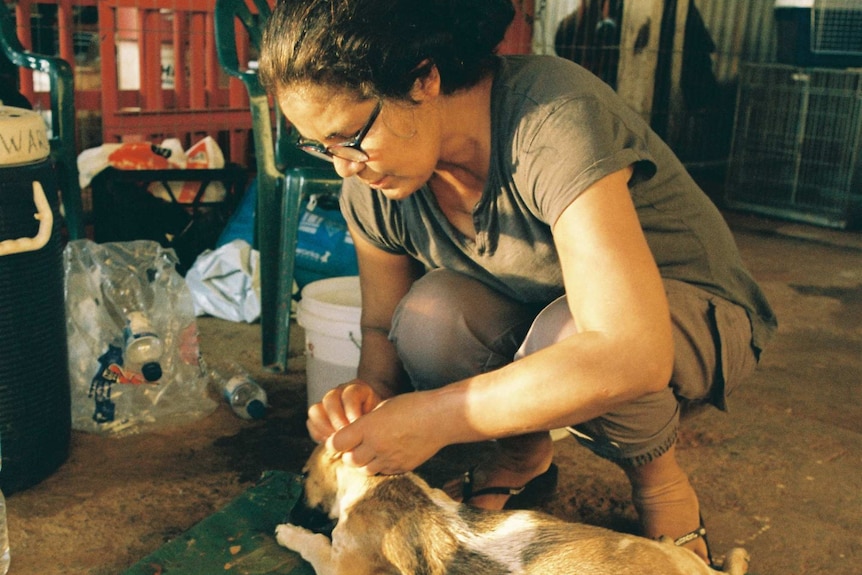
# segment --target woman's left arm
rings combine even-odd
[[[351,433],[363,433],[363,444],[355,450],[357,465],[367,465],[369,473],[397,473],[415,468],[445,445],[486,440],[577,424],[599,416],[619,405],[668,386],[673,364],[673,348],[669,310],[661,278],[638,219],[627,184],[633,171],[629,168],[607,175],[585,191],[566,208],[552,228],[562,268],[569,307],[578,329],[574,334],[499,369],[433,390],[406,394],[389,399],[351,425]],[[382,450],[374,435],[384,420],[387,430],[399,429],[399,453]]]
[[[583,193],[563,212],[552,229],[562,268],[569,307],[580,335],[599,338],[595,352],[600,372],[591,377],[605,379],[609,394],[624,402],[666,387],[672,371],[674,357],[669,308],[662,279],[640,224],[628,185],[633,169],[629,167],[605,177]]]
[[[672,370],[674,355],[670,316],[662,279],[639,222],[628,185],[633,170],[629,167],[604,177],[581,194],[564,211],[553,226],[553,232],[563,272],[568,304],[578,330],[573,335],[497,370],[431,392],[438,417],[451,419],[452,425],[446,425],[447,443],[474,441],[576,424],[599,416],[622,404],[667,387]]]

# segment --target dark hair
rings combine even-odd
[[[264,30],[259,63],[259,79],[270,93],[287,85],[309,83],[353,90],[361,97],[386,97],[396,99],[407,99],[416,79],[425,76],[435,65],[440,73],[442,91],[447,94],[474,85],[497,64],[495,52],[514,16],[513,0],[279,0]]]

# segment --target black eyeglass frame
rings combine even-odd
[[[354,162],[366,162],[370,157],[361,147],[361,143],[374,124],[382,108],[383,101],[379,100],[366,123],[354,137],[348,141],[327,146],[318,141],[305,139],[300,136],[295,143],[296,147],[314,156],[332,163],[334,157]]]

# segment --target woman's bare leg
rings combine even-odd
[[[632,485],[633,502],[639,516],[644,536],[651,538],[657,538],[663,535],[675,539],[696,530],[700,525],[700,515],[698,498],[685,473],[677,462],[674,446],[661,456],[648,463],[636,467],[627,465],[623,467]],[[708,556],[706,543],[703,538],[697,538],[684,545],[708,562]]]

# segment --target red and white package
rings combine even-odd
[[[186,167],[186,154],[182,148],[181,142],[177,139],[167,139],[158,146],[149,142],[127,142],[116,144],[106,144],[83,151],[78,157],[77,161],[79,170],[81,188],[87,187],[95,176],[107,167],[112,167],[124,170],[149,170],[182,169]]]
[[[207,136],[196,143],[183,153],[185,169],[218,169],[223,168],[225,163],[223,153],[215,140],[211,137]],[[183,204],[192,204],[200,189],[201,181],[189,180],[191,181],[169,181],[170,192],[174,195],[173,199],[160,182],[152,182],[147,190],[153,195],[167,201],[176,201]],[[214,180],[208,184],[199,201],[207,203],[223,201],[226,195],[226,189],[221,181]]]

